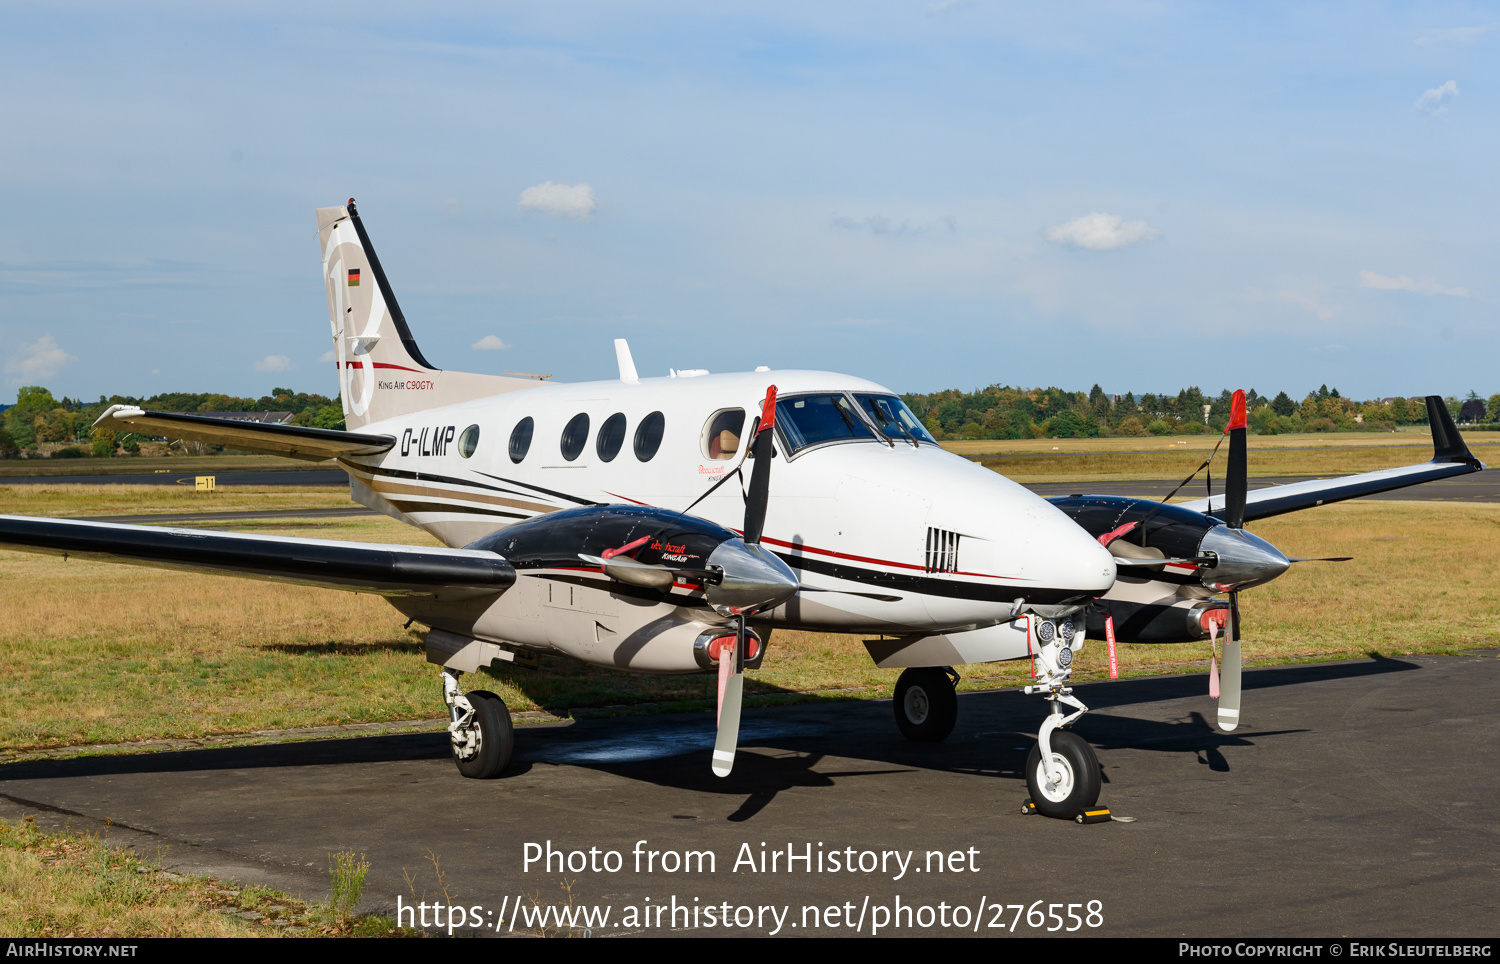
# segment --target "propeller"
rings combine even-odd
[[[725,653],[722,646],[719,653],[720,673],[717,732],[711,770],[716,776],[727,777],[731,771],[735,760],[743,695],[747,616],[750,611],[774,606],[797,591],[797,579],[792,575],[791,593],[780,595],[776,602],[745,605],[743,596],[759,594],[763,599],[767,590],[775,588],[761,577],[771,573],[738,574],[755,567],[743,565],[730,577],[728,567],[718,592],[705,593],[714,609],[731,612],[736,617],[736,634],[732,653]],[[785,564],[760,547],[768,504],[770,473],[774,449],[774,425],[777,388],[772,384],[767,391],[749,455],[754,459],[746,501],[743,546],[735,548],[787,572]],[[728,599],[736,596],[737,606]]]
[[[1225,481],[1225,500],[1224,517],[1226,526],[1235,530],[1243,530],[1248,487],[1246,398],[1243,390],[1236,390],[1232,399],[1230,419],[1225,429],[1230,443]],[[1240,637],[1239,591],[1233,587],[1229,593],[1229,611],[1224,644],[1224,656],[1217,716],[1220,728],[1227,732],[1236,729],[1240,720],[1242,663]]]

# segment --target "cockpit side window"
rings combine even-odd
[[[703,453],[710,460],[728,460],[734,458],[740,451],[742,434],[746,415],[744,409],[725,409],[714,413],[706,422],[701,445]]]
[[[778,399],[776,422],[780,428],[790,451],[788,455],[794,455],[804,449],[826,443],[875,439],[874,434],[854,406],[848,396],[842,393],[826,393]]]

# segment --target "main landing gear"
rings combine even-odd
[[[490,692],[478,690],[463,694],[458,685],[459,670],[444,669],[441,673],[444,696],[450,715],[449,733],[454,761],[461,774],[468,778],[489,779],[499,775],[511,761],[514,745],[514,731],[508,710],[500,697]]]
[[[1101,790],[1100,766],[1092,747],[1083,738],[1063,730],[1089,710],[1073,693],[1069,684],[1074,649],[1082,647],[1083,637],[1079,630],[1084,614],[1081,608],[1047,614],[1042,606],[1025,617],[1032,622],[1028,629],[1037,682],[1025,688],[1026,694],[1042,694],[1049,705],[1049,714],[1039,730],[1037,745],[1031,750],[1024,767],[1030,800],[1022,812],[1037,812],[1054,817],[1084,821],[1083,814],[1095,806]],[[1068,714],[1063,706],[1075,709]]]
[[[923,667],[905,669],[898,679],[894,693],[894,713],[897,726],[906,738],[915,742],[934,743],[943,741],[949,736],[956,722],[957,704],[955,688],[960,676],[949,667]]]

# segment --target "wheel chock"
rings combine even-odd
[[[1109,808],[1097,806],[1084,809],[1075,814],[1074,821],[1081,825],[1109,822],[1113,819]]]
[[[1024,815],[1035,815],[1038,811],[1033,801],[1029,799],[1021,805],[1021,813]]]

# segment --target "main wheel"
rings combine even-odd
[[[1059,764],[1063,774],[1061,781],[1055,785],[1050,784],[1042,763],[1040,744],[1033,746],[1025,765],[1027,787],[1039,812],[1047,816],[1068,819],[1097,802],[1101,788],[1099,764],[1091,746],[1079,736],[1068,731],[1054,730],[1050,737],[1052,757]]]
[[[453,740],[453,756],[460,773],[466,777],[478,779],[489,779],[499,775],[511,760],[514,744],[513,726],[507,708],[499,696],[487,691],[474,691],[465,695],[474,710],[474,716],[465,734],[469,739],[462,743],[457,739]]]
[[[953,682],[944,667],[907,668],[899,677],[894,694],[894,716],[899,729],[906,738],[913,741],[930,743],[943,741],[951,732],[956,722],[957,712],[957,700]]]

